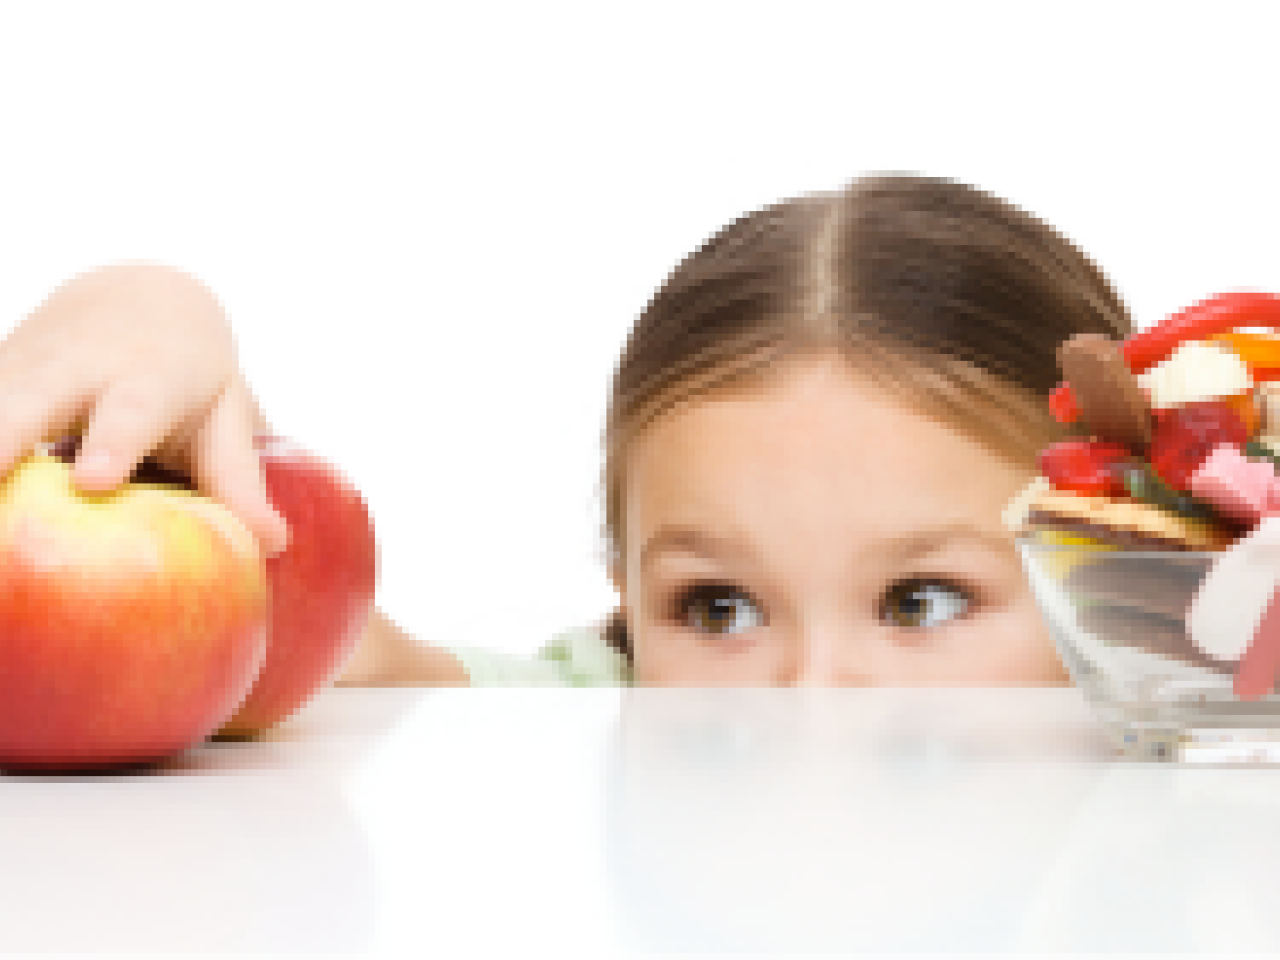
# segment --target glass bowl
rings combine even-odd
[[[1201,652],[1187,634],[1183,617],[1199,586],[1219,553],[1150,551],[1042,542],[1024,535],[1017,543],[1031,588],[1052,631],[1064,665],[1114,739],[1121,754],[1132,759],[1210,763],[1280,763],[1280,694],[1245,701],[1232,694],[1235,663],[1214,660]]]

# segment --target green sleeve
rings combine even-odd
[[[630,668],[625,658],[606,644],[600,627],[586,627],[559,633],[532,658],[524,658],[486,649],[468,647],[450,648],[450,652],[461,662],[473,686],[592,686],[625,685],[630,683]]]

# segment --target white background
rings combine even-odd
[[[381,607],[420,638],[530,652],[557,630],[605,616],[614,599],[601,563],[600,446],[610,377],[632,322],[675,264],[727,222],[764,204],[878,171],[912,171],[961,179],[1011,199],[1058,227],[1102,264],[1142,324],[1209,294],[1240,287],[1280,290],[1276,245],[1276,36],[1266,4],[1019,4],[691,3],[328,4],[221,2],[0,5],[0,329],[9,330],[58,283],[89,267],[124,258],[151,258],[183,267],[211,284],[231,314],[246,372],[275,428],[336,462],[368,496],[382,542]]]

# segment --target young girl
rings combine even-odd
[[[1034,475],[1037,450],[1063,436],[1045,401],[1059,377],[1056,346],[1082,330],[1121,338],[1131,331],[1126,310],[1100,271],[1059,233],[1005,202],[953,181],[887,175],[766,208],[732,223],[681,264],[639,318],[616,370],[605,435],[605,530],[620,606],[606,625],[563,633],[531,660],[419,644],[378,611],[339,683],[612,683],[725,685],[1062,683],[1067,679],[1000,519],[1004,505]],[[267,500],[251,434],[269,429],[239,370],[230,329],[211,293],[180,271],[129,264],[97,271],[62,286],[0,348],[0,477],[39,441],[73,429],[85,431],[74,475],[84,490],[113,489],[149,453],[237,512],[272,554],[285,546],[287,531]]]

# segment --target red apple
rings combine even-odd
[[[0,486],[0,767],[11,769],[81,769],[153,762],[199,743],[231,716],[249,692],[266,655],[269,603],[267,567],[253,534],[228,510],[208,497],[174,486],[131,481],[106,494],[83,493],[74,485],[70,464],[43,449],[19,462]]]
[[[241,708],[219,732],[220,737],[249,737],[284,720],[339,675],[363,636],[373,610],[377,570],[377,550],[370,513],[359,492],[328,463],[284,439],[258,434],[254,439],[264,471],[269,500],[290,526],[290,541],[285,551],[266,560],[270,597],[269,646],[262,670]]]

